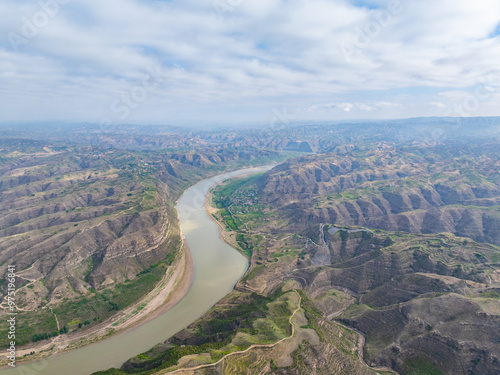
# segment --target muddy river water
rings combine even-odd
[[[230,177],[250,173],[265,172],[272,166],[265,166],[241,170],[217,176],[201,182],[188,189],[178,202],[177,209],[180,219],[181,228],[192,255],[194,270],[194,279],[188,292],[182,300],[170,310],[146,323],[97,343],[81,348],[55,355],[44,360],[19,366],[14,369],[2,368],[0,374],[11,375],[88,375],[96,371],[103,370],[113,367],[119,368],[126,361],[137,354],[147,351],[155,345],[164,341],[196,320],[233,289],[236,283],[244,274],[248,267],[247,259],[220,239],[217,225],[209,217],[204,208],[205,195],[213,185]]]

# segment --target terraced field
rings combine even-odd
[[[137,322],[158,303],[149,293],[157,286],[175,283],[170,277],[182,277],[183,273],[174,269],[185,267],[177,215],[174,205],[184,189],[199,180],[224,170],[283,157],[275,153],[250,149],[197,152],[145,152],[82,146],[64,143],[49,143],[22,139],[0,140],[0,275],[4,275],[9,264],[15,264],[17,271],[16,296],[20,322],[17,328],[17,344],[26,359],[47,354],[65,347],[87,343],[126,327],[128,321]],[[0,345],[7,345],[7,319],[0,319]],[[5,316],[7,305],[2,297],[0,317]],[[7,284],[0,277],[2,296],[6,296]]]
[[[165,345],[160,346],[131,360],[120,370],[109,370],[97,374],[124,374],[128,373],[151,374],[210,374],[214,373],[231,374],[299,374],[308,371],[317,374],[376,374],[381,372],[370,369],[359,360],[358,345],[358,335],[352,331],[322,318],[320,313],[304,293],[295,291],[283,291],[266,299],[269,303],[259,309],[255,308],[256,299],[262,299],[256,295],[235,292],[216,305],[205,317],[177,335]],[[262,319],[256,316],[250,319],[238,319],[228,339],[221,341],[219,345],[213,342],[206,344],[204,333],[212,329],[214,324],[221,324],[221,317],[242,317],[239,305],[243,299],[254,301],[253,315],[263,314]],[[218,332],[228,332],[219,327]],[[390,370],[381,373],[392,374]],[[294,286],[290,284],[284,290]],[[149,366],[155,367],[148,371]]]
[[[156,284],[178,253],[179,240],[172,204],[183,189],[203,177],[260,160],[280,159],[274,151],[256,150],[253,146],[312,153],[289,160],[263,175],[227,182],[211,192],[211,215],[224,231],[223,238],[250,259],[251,267],[235,290],[199,320],[164,343],[126,362],[121,369],[111,369],[100,374],[219,373],[286,374],[488,374],[500,372],[499,322],[500,312],[500,167],[496,122],[463,121],[476,127],[464,128],[440,124],[439,119],[416,119],[409,126],[407,122],[368,123],[352,124],[301,126],[269,133],[254,131],[182,131],[173,129],[166,135],[152,128],[144,135],[109,134],[95,141],[105,147],[48,145],[42,141],[4,145],[0,157],[7,167],[1,171],[2,214],[0,232],[6,239],[0,255],[25,253],[22,276],[23,308],[44,312],[29,324],[37,329],[30,339],[45,339],[52,334],[70,334],[92,328]],[[30,260],[28,246],[56,245],[57,251],[42,251]],[[96,320],[77,316],[88,304],[100,312]],[[438,124],[447,138],[442,142],[429,136]],[[85,133],[77,133],[73,139],[88,145]],[[23,232],[40,239],[29,243]],[[78,246],[92,250],[84,255]],[[158,152],[156,144],[169,149]],[[136,151],[118,150],[126,146]]]
[[[344,324],[365,337],[366,343],[360,352],[369,365],[393,369],[403,374],[487,374],[499,371],[500,348],[497,344],[500,310],[498,295],[500,269],[498,239],[499,160],[491,147],[460,152],[460,156],[449,149],[405,150],[386,147],[342,156],[330,155],[306,156],[283,164],[262,176],[231,182],[213,192],[213,203],[220,210],[216,217],[229,232],[226,240],[251,257],[251,269],[238,287],[242,290],[251,290],[265,295],[291,280],[308,296],[323,319]],[[281,373],[279,367],[270,373]],[[308,358],[318,356],[309,352]]]

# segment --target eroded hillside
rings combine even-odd
[[[312,345],[308,357],[312,373],[356,373],[357,366],[365,362],[379,372],[389,367],[401,374],[488,374],[500,372],[500,347],[496,339],[500,334],[500,249],[498,243],[499,162],[496,144],[465,148],[449,147],[397,147],[382,142],[373,148],[359,149],[342,156],[330,154],[306,156],[281,164],[266,174],[232,182],[215,189],[213,201],[219,210],[215,214],[228,233],[227,240],[251,258],[251,269],[238,285],[239,292],[270,298],[283,287],[300,290],[314,308],[321,323],[315,326],[309,313],[307,326],[315,327],[320,344],[312,344],[312,340],[302,342],[301,349]],[[346,328],[362,335],[356,365],[352,361],[345,370],[320,367],[328,361],[317,345],[341,348],[340,342],[329,342],[327,332]],[[275,363],[280,354],[259,354],[255,351],[255,364],[262,358],[271,358],[275,365],[266,369],[267,373],[302,373],[299,349],[289,364]],[[199,353],[210,353],[183,333],[182,340],[168,344],[195,344]],[[239,324],[228,324],[223,332],[238,332]],[[253,371],[252,364],[247,364],[238,370]],[[213,373],[226,373],[223,365]],[[207,336],[206,340],[218,342],[217,337]],[[200,322],[192,326],[201,329],[205,326]],[[182,362],[182,366],[193,366],[192,362]]]
[[[497,150],[498,144],[485,145],[479,148],[451,150],[441,147],[427,149],[407,148],[400,149],[387,144],[380,144],[377,150],[358,151],[345,156],[324,155],[305,157],[283,164],[257,181],[257,195],[277,210],[273,213],[286,220],[299,232],[311,223],[330,223],[340,225],[355,225],[394,231],[399,230],[414,233],[430,233],[449,232],[464,237],[470,237],[477,241],[500,245],[500,221],[499,217],[500,189],[500,163]]]
[[[249,149],[219,149],[182,152],[140,152],[14,139],[1,141],[0,147],[0,275],[4,275],[8,265],[15,264],[17,272],[17,306],[19,310],[18,345],[34,342],[47,350],[46,340],[58,335],[93,338],[89,333],[99,329],[99,336],[112,333],[114,328],[121,328],[122,322],[138,315],[148,301],[135,309],[127,310],[150,292],[164,279],[182,276],[185,267],[175,202],[185,188],[205,177],[243,165],[262,162],[278,157],[277,153]],[[109,318],[120,315],[120,324],[107,328]],[[0,332],[7,330],[6,319],[1,319]],[[7,285],[2,281],[2,295],[6,295]],[[6,303],[2,303],[0,315],[5,314]],[[6,340],[8,335],[2,334],[2,340]]]

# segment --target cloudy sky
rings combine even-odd
[[[114,0],[0,0],[0,121],[49,121],[54,120],[123,123],[212,124],[267,122],[274,120],[396,118],[423,116],[471,116],[500,115],[500,1],[493,0]]]

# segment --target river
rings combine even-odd
[[[245,257],[220,239],[218,227],[209,217],[204,208],[205,197],[210,188],[222,180],[244,174],[268,171],[273,166],[264,166],[231,172],[202,181],[187,190],[179,200],[176,207],[179,214],[181,228],[192,255],[194,270],[193,282],[188,292],[182,300],[170,310],[146,323],[97,343],[70,351],[57,354],[44,360],[25,364],[12,369],[0,368],[0,374],[11,375],[86,375],[113,367],[119,368],[126,361],[132,357],[148,350],[157,344],[163,342],[199,318],[221,299],[234,289],[235,285],[248,269],[248,262]]]

